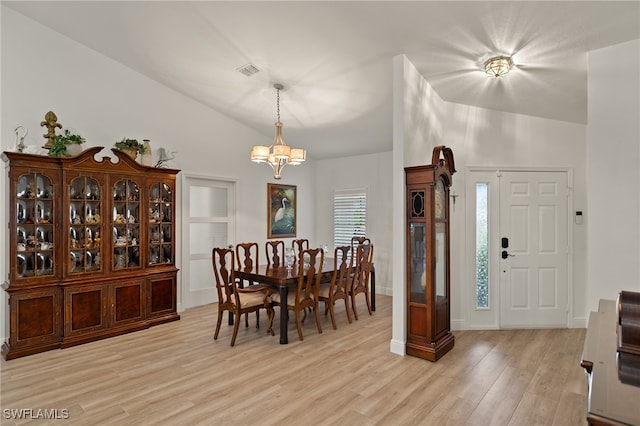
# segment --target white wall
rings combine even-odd
[[[47,111],[54,110],[62,126],[75,129],[87,139],[87,146],[104,146],[109,148],[122,137],[149,138],[154,148],[164,147],[177,153],[170,166],[189,173],[234,179],[238,184],[236,241],[258,241],[263,245],[267,231],[266,182],[273,182],[271,169],[264,165],[256,165],[249,161],[250,148],[255,144],[269,144],[273,136],[260,134],[233,120],[162,85],[19,14],[11,9],[1,6],[2,59],[0,133],[2,150],[10,149],[14,142],[14,128],[20,124],[30,129],[26,144],[40,146],[46,141],[41,137],[45,130],[39,125]],[[281,182],[298,186],[298,235],[315,240],[314,164],[310,159],[304,165],[286,168]],[[0,312],[4,325],[0,328],[3,339],[8,337],[6,318],[7,312],[5,299]],[[6,172],[0,177],[0,198],[6,201]],[[9,262],[3,250],[0,271],[5,278]],[[221,142],[230,144],[224,148],[224,156],[214,152]],[[7,218],[2,208],[0,223],[6,223]],[[6,242],[5,226],[1,226],[1,235]],[[100,155],[111,155],[110,151],[104,149]]]
[[[405,255],[406,250],[405,237],[405,182],[404,167],[430,163],[433,147],[445,144],[442,127],[444,107],[444,103],[404,54],[394,57],[394,78],[393,156],[392,187],[393,211],[393,255],[392,259],[393,311],[392,338],[390,344],[391,352],[404,355],[406,339],[406,316]]]
[[[333,194],[335,190],[343,189],[362,188],[366,189],[367,195],[367,235],[374,245],[374,261],[376,273],[376,293],[392,295],[390,265],[392,241],[392,218],[391,179],[392,151],[383,153],[349,157],[329,160],[320,160],[316,161],[315,195],[317,200],[323,200],[316,203],[316,244],[328,243],[331,248],[333,241]]]
[[[394,251],[404,252],[404,166],[430,163],[432,147],[442,144],[452,148],[458,172],[453,177],[452,191],[458,196],[452,212],[451,240],[452,262],[451,266],[452,322],[464,329],[468,307],[464,304],[474,293],[473,285],[465,280],[466,257],[465,222],[465,169],[469,166],[484,166],[536,168],[556,167],[570,170],[573,175],[573,203],[570,210],[586,210],[586,127],[582,125],[500,112],[442,101],[404,56],[394,58],[394,116],[393,193],[394,203],[394,230],[393,241]],[[573,261],[572,306],[574,326],[586,326],[585,301],[585,227],[576,225],[570,220],[573,231]],[[395,252],[392,267],[394,304],[391,349],[394,353],[404,354],[406,312],[405,301],[404,254],[397,256]],[[395,228],[400,223],[400,231]]]
[[[621,290],[640,291],[640,39],[590,52],[588,56],[588,112],[587,153],[588,207],[587,307],[589,311],[597,311],[599,298],[614,299]]]
[[[465,218],[466,206],[466,175],[470,166],[525,169],[542,169],[555,168],[569,171],[573,178],[569,223],[572,250],[571,257],[573,269],[570,273],[571,318],[570,325],[574,327],[586,327],[585,297],[586,225],[576,225],[572,216],[577,209],[586,213],[586,126],[577,124],[491,110],[446,102],[446,112],[443,124],[446,130],[446,144],[453,149],[458,172],[453,177],[452,191],[457,195],[455,207],[452,211],[451,241],[452,321],[460,328],[467,328],[468,315],[475,292],[475,283],[468,277],[468,245],[473,245],[475,241],[467,241],[465,224],[475,219]]]

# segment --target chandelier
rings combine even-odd
[[[285,87],[281,84],[277,83],[273,85],[277,92],[277,110],[276,135],[274,139],[274,143],[270,146],[263,146],[257,145],[252,148],[251,153],[251,161],[258,163],[263,163],[265,162],[271,166],[274,172],[274,179],[280,179],[282,170],[286,164],[298,165],[306,160],[306,151],[303,149],[291,148],[283,142],[282,135],[282,128],[283,124],[280,121],[280,91]]]
[[[492,58],[488,59],[485,63],[485,70],[486,74],[492,77],[500,77],[508,73],[512,65],[512,61],[510,57],[502,56]]]

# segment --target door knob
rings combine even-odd
[[[504,249],[501,253],[501,255],[502,259],[506,259],[511,256],[512,257],[515,255],[510,254],[505,250]]]

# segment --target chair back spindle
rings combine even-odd
[[[265,246],[267,261],[268,266],[277,267],[284,267],[284,241],[280,240],[270,240],[266,242]]]

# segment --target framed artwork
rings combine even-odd
[[[268,183],[267,192],[267,207],[268,219],[267,238],[275,238],[296,237],[296,229],[297,225],[296,214],[297,187],[293,185],[285,185]]]

